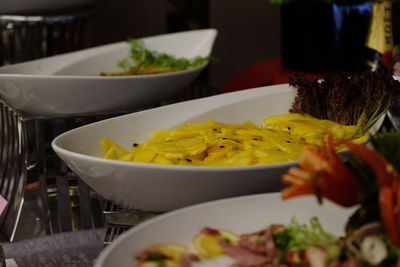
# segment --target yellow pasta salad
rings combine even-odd
[[[134,143],[128,151],[106,137],[102,138],[101,145],[105,153],[103,158],[148,163],[207,166],[238,166],[279,163],[297,160],[305,147],[320,145],[325,135],[330,135],[334,137],[335,148],[340,149],[342,139],[353,139],[354,143],[363,140],[366,136],[354,139],[356,125],[344,126],[329,120],[320,120],[305,114],[290,113],[282,115],[272,116],[265,119],[262,125],[257,125],[250,121],[240,124],[227,124],[211,120],[204,122],[196,122],[190,123],[170,129],[163,129],[151,132],[152,137],[140,144]]]

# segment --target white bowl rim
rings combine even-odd
[[[132,75],[114,76],[100,76],[90,75],[61,75],[47,74],[43,75],[29,74],[22,74],[0,73],[0,78],[5,77],[22,79],[26,78],[33,79],[58,79],[79,80],[121,80],[144,79],[152,79],[171,76],[175,76],[187,73],[195,72],[203,68],[209,64],[209,62],[202,63],[203,64],[193,68],[182,70],[172,72],[151,74]]]
[[[195,72],[203,68],[209,64],[209,61],[208,61],[196,67],[188,69],[171,72],[164,73],[150,74],[134,75],[118,76],[105,76],[83,75],[67,75],[45,74],[37,74],[15,73],[0,73],[0,77],[18,78],[41,79],[64,79],[66,78],[76,80],[84,79],[107,80],[122,80],[141,79],[145,79],[163,77],[174,76],[187,73]],[[4,66],[0,67],[0,70],[4,68],[13,67],[17,65],[23,65],[34,62],[38,61],[44,61],[50,58],[60,57],[64,57],[70,54],[76,54],[83,53],[88,50],[93,50],[100,49],[108,47],[120,45],[125,43],[125,41],[121,41],[115,43],[107,44],[76,51],[33,60],[18,63]],[[148,39],[164,37],[178,35],[188,34],[192,32],[203,32],[204,35],[214,35],[213,39],[215,39],[219,31],[215,28],[206,28],[204,29],[194,30],[180,31],[171,33],[167,33],[139,38],[140,39]],[[215,40],[211,41],[214,45]]]

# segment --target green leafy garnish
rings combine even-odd
[[[338,239],[337,237],[332,234],[325,232],[320,223],[317,217],[311,217],[309,225],[305,224],[300,224],[294,217],[288,225],[285,230],[276,232],[273,236],[275,245],[278,251],[279,256],[283,263],[286,261],[285,257],[285,253],[290,250],[294,250],[299,251],[306,249],[308,246],[313,245],[324,247],[328,247],[329,246]]]
[[[288,246],[290,238],[289,235],[287,228],[286,230],[277,232],[278,233],[274,234],[274,242],[278,249],[282,250],[286,250]]]
[[[164,53],[160,53],[155,51],[151,51],[145,48],[142,41],[137,39],[128,39],[127,41],[130,45],[130,55],[118,62],[118,66],[124,71],[121,73],[103,73],[103,75],[127,75],[144,74],[163,73],[194,68],[202,65],[209,61],[212,57],[201,57],[199,56],[192,59],[184,58],[177,58],[171,55]]]
[[[266,240],[264,236],[259,237],[257,239],[257,243],[264,245],[266,244]]]
[[[335,235],[325,232],[320,223],[317,217],[311,217],[309,226],[305,224],[298,223],[294,217],[290,222],[286,231],[289,238],[286,249],[293,249],[302,250],[306,248],[311,245],[315,245],[324,247],[330,244],[338,239]]]

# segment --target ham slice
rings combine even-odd
[[[270,262],[270,259],[266,256],[259,254],[258,254],[240,246],[238,246],[232,245],[223,240],[219,240],[219,243],[223,249],[225,253],[226,253],[234,258],[241,267],[259,266]]]

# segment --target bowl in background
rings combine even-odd
[[[99,76],[100,72],[107,71],[117,71],[117,62],[129,55],[130,45],[125,42],[111,44],[31,61],[0,67],[0,97],[9,105],[20,112],[26,117],[48,117],[67,116],[104,112],[117,112],[129,110],[159,101],[173,95],[186,87],[197,78],[207,65],[207,63],[191,69],[167,73],[129,76],[115,76],[111,77]],[[197,56],[210,56],[217,33],[215,29],[199,30],[173,33],[149,37],[141,39],[147,49],[170,54],[177,57],[193,58]]]

